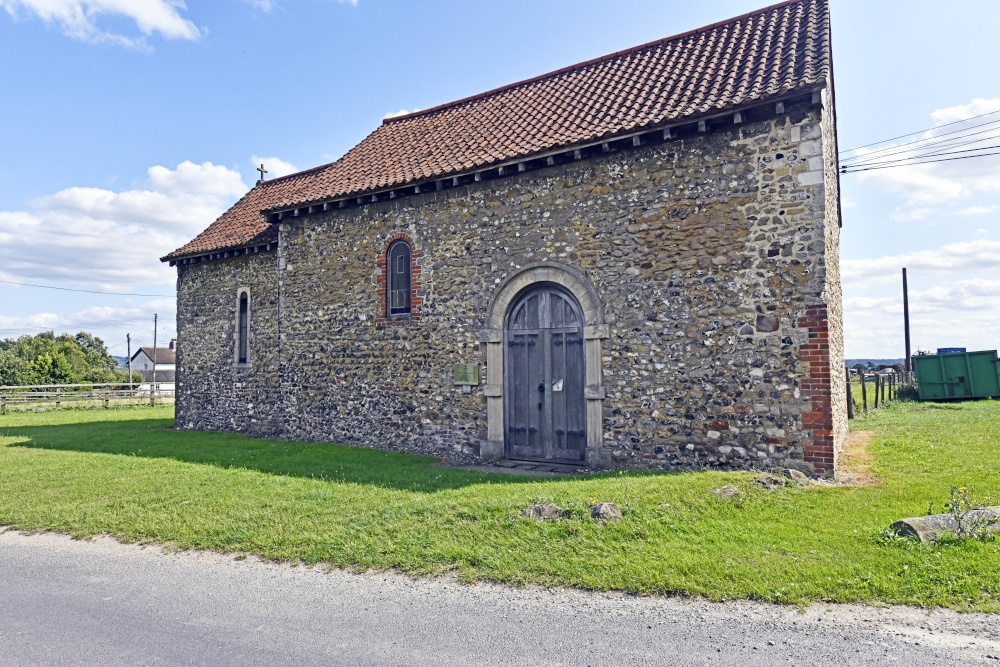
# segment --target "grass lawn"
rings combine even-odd
[[[953,543],[931,547],[882,537],[885,527],[898,518],[942,510],[951,486],[974,486],[981,495],[1000,493],[1000,401],[940,405],[900,402],[853,422],[853,428],[873,431],[867,466],[883,483],[872,486],[787,488],[769,492],[754,486],[752,473],[607,474],[595,477],[539,479],[438,468],[430,458],[329,445],[248,439],[239,436],[172,431],[172,407],[103,411],[68,411],[0,416],[0,524],[24,530],[55,530],[82,536],[108,533],[122,540],[256,554],[267,558],[360,567],[391,568],[418,574],[454,572],[464,579],[692,595],[716,600],[742,598],[791,603],[818,601],[893,603],[1000,612],[1000,541]],[[541,523],[519,517],[529,503],[551,501],[572,512],[568,519]],[[605,525],[589,519],[588,503],[614,501],[624,510],[623,522]],[[732,500],[717,499],[708,489],[727,484],[737,484],[744,493]]]

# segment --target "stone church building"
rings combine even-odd
[[[194,240],[163,258],[178,269],[177,427],[184,429],[233,431],[256,436],[325,441],[425,453],[456,460],[522,460],[602,468],[702,466],[796,467],[820,475],[831,475],[847,428],[838,250],[841,220],[828,0],[793,0],[693,31],[609,55],[410,115],[390,118],[337,162],[261,182]]]

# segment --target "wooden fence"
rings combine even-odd
[[[174,400],[174,388],[166,389],[159,383],[154,387],[145,383],[89,383],[79,384],[9,386],[0,386],[0,414],[11,412],[40,411],[50,409],[77,408],[110,408],[110,406],[172,404]]]
[[[853,378],[847,370],[847,394],[848,418],[854,418],[857,413],[867,413],[897,399],[900,391],[915,386],[915,379],[913,373],[876,373],[872,379],[867,379],[863,373]]]

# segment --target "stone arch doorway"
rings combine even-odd
[[[584,462],[586,448],[585,367],[582,311],[576,299],[561,286],[551,283],[539,283],[523,291],[510,307],[504,331],[505,454],[508,459],[566,463]]]
[[[497,286],[488,306],[485,327],[480,333],[480,342],[486,346],[487,376],[484,392],[487,399],[487,437],[480,442],[480,457],[487,459],[501,459],[511,455],[518,456],[518,450],[508,453],[508,422],[515,415],[508,415],[508,406],[516,404],[513,395],[508,401],[507,370],[508,322],[516,323],[518,315],[515,311],[519,306],[525,306],[536,290],[551,296],[545,297],[551,310],[553,294],[568,304],[577,319],[576,332],[582,331],[582,343],[571,346],[582,349],[584,416],[582,427],[571,430],[583,431],[584,449],[573,461],[593,468],[610,466],[610,455],[603,450],[603,401],[605,397],[602,362],[602,339],[608,338],[608,326],[604,321],[603,307],[595,289],[586,276],[576,268],[557,262],[537,262],[524,267],[512,273]],[[536,396],[543,394],[538,389],[539,381],[533,381],[529,388],[533,387]],[[572,333],[557,326],[560,335]],[[548,384],[545,394],[552,394],[552,385]],[[557,427],[553,425],[553,435],[558,439]],[[559,447],[550,447],[550,452],[558,453]],[[546,460],[562,460],[558,457],[541,459]],[[533,399],[536,412],[538,399]],[[535,307],[543,308],[540,300]],[[540,451],[546,452],[544,442]],[[562,427],[565,435],[569,428]],[[546,408],[543,398],[543,413]]]

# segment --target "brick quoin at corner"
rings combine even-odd
[[[796,0],[410,115],[389,119],[336,163],[261,182],[193,241],[162,259],[178,268],[177,428],[340,443],[431,454],[458,461],[509,459],[574,464],[591,468],[792,467],[817,475],[832,475],[847,428],[839,261],[840,207],[828,5],[825,0]]]

